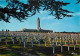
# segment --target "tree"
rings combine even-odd
[[[27,18],[32,16],[36,14],[36,12],[41,13],[38,11],[42,10],[45,11],[43,10],[47,10],[51,13],[49,15],[55,16],[57,19],[61,19],[65,17],[72,17],[72,15],[68,15],[68,13],[74,13],[67,10],[62,8],[62,7],[67,5],[71,3],[64,3],[63,1],[49,0],[28,0],[28,3],[25,4],[21,2],[18,0],[9,0],[11,1],[6,0],[6,3],[8,3],[6,7],[4,7],[4,8],[0,6],[0,21],[2,21],[2,20],[6,22],[9,22],[11,16],[12,17],[16,18],[20,21],[28,19]]]
[[[6,28],[6,33],[8,31]]]
[[[80,3],[80,0],[78,0],[77,4],[78,3]]]
[[[2,31],[4,31],[3,28]]]

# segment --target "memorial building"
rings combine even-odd
[[[37,23],[37,29],[30,29],[22,28],[21,31],[24,32],[53,32],[53,30],[51,30],[41,29],[40,24],[40,20],[38,16]]]

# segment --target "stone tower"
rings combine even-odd
[[[40,20],[38,16],[37,23],[37,29],[39,32],[41,28],[40,27]]]

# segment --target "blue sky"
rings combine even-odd
[[[4,29],[4,30],[8,29],[12,31],[18,31],[22,28],[28,28],[33,29],[37,28],[37,20],[38,16],[40,19],[40,23],[42,24],[40,24],[42,29],[50,29],[54,31],[55,32],[64,32],[62,31],[71,32],[80,32],[80,11],[79,7],[80,9],[80,4],[76,4],[77,1],[76,0],[72,1],[74,0],[64,0],[64,2],[67,2],[72,3],[62,8],[67,9],[70,11],[75,12],[71,14],[74,16],[72,17],[66,17],[62,19],[58,20],[59,19],[54,19],[54,16],[48,15],[50,13],[47,11],[40,11],[40,13],[35,13],[37,14],[33,16],[28,18],[28,19],[23,22],[21,22],[17,20],[15,19],[17,18],[14,18],[10,19],[10,23],[7,23],[3,21],[0,21],[0,30]],[[1,4],[0,5],[3,6],[6,4],[4,2]],[[25,1],[26,0],[22,0],[20,1],[24,3]]]

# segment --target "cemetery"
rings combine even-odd
[[[80,8],[80,0],[0,0],[0,56],[80,56]]]
[[[9,56],[13,55],[14,56],[31,56],[29,55],[38,56],[50,56],[48,55],[53,56],[53,55],[56,56],[60,56],[58,55],[63,56],[76,56],[80,55],[80,33],[70,33],[72,34],[68,33],[70,34],[66,33],[53,33],[55,32],[51,33],[37,33],[29,32],[31,33],[27,32],[0,32],[0,55],[5,56],[5,55]]]

